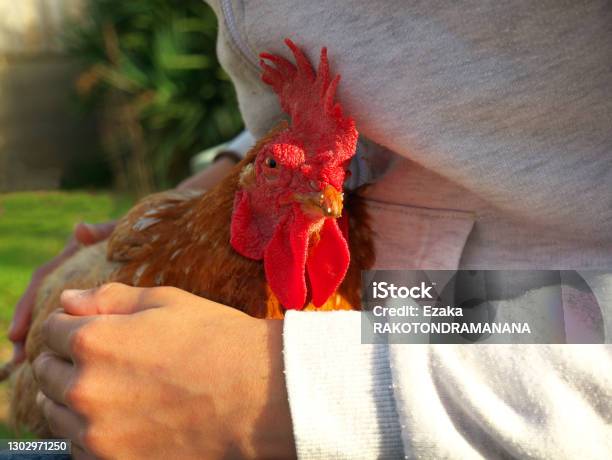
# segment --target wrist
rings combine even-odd
[[[256,320],[262,328],[264,339],[267,343],[267,356],[263,359],[268,371],[263,374],[267,375],[266,382],[263,388],[264,401],[261,413],[250,437],[249,457],[258,458],[296,458],[295,442],[293,435],[293,430],[284,373],[283,352],[283,341],[282,337],[283,329],[283,320]]]

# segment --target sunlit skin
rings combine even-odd
[[[65,291],[61,298],[62,312],[58,311],[48,318],[43,332],[50,351],[39,356],[34,363],[34,371],[42,392],[38,398],[54,436],[73,439],[73,452],[77,459],[97,457],[126,459],[137,458],[292,458],[296,456],[282,364],[282,321],[255,319],[245,314],[174,288],[139,288],[113,283],[91,291]],[[155,331],[155,347],[151,346],[151,331]]]

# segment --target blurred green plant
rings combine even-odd
[[[0,194],[0,332],[0,363],[7,362],[12,354],[12,346],[6,335],[9,325],[14,313],[14,307],[26,288],[35,269],[59,253],[72,233],[76,222],[84,221],[96,223],[116,219],[125,214],[134,204],[131,196],[108,193],[60,192],[28,192]],[[8,383],[3,381],[0,385],[0,439],[29,437],[22,432],[18,434],[11,431],[6,424],[6,419],[10,397]]]
[[[140,195],[173,185],[188,173],[189,158],[199,151],[223,142],[241,130],[242,124],[232,84],[218,63],[215,52],[217,29],[216,18],[212,10],[201,0],[91,0],[86,7],[85,22],[71,27],[66,34],[67,49],[86,67],[76,84],[86,110],[95,110],[100,116],[100,125],[104,149],[108,154],[118,187],[130,190]]]

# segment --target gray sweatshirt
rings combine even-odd
[[[289,36],[315,60],[322,45],[328,47],[333,70],[343,75],[338,98],[354,119],[364,141],[363,164],[389,157],[385,174],[366,192],[376,232],[377,268],[538,268],[605,269],[589,281],[604,310],[612,304],[612,3],[608,1],[375,1],[309,1],[211,0],[220,24],[218,55],[234,82],[247,128],[257,137],[267,131],[282,115],[275,95],[260,80],[257,54],[264,51],[289,56],[282,40]],[[305,458],[371,458],[404,455],[410,458],[612,458],[612,359],[609,345],[569,346],[375,346],[359,344],[358,313],[295,313],[285,319],[285,364],[298,453]],[[612,333],[610,311],[603,311],[607,341]]]

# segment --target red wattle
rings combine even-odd
[[[275,230],[274,235],[265,249],[264,256],[264,265],[266,278],[270,287],[282,305],[288,309],[303,309],[306,297],[305,267],[308,244],[308,236],[309,224],[300,211],[290,212],[280,221]]]
[[[318,243],[311,250],[306,263],[312,294],[312,303],[317,307],[322,306],[327,300],[338,288],[344,278],[350,262],[350,253],[347,242],[335,219],[330,218],[326,218],[323,226],[320,232],[320,238]]]

